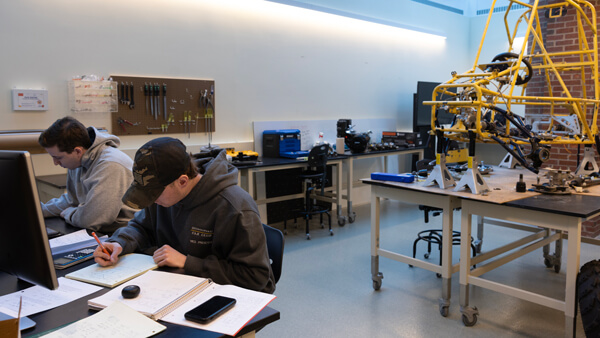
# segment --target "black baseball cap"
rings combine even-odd
[[[162,193],[167,185],[168,185],[185,173],[189,167],[191,159],[186,150],[186,146],[179,140],[171,137],[160,137],[152,140],[143,145],[136,153],[132,170],[134,178],[133,182],[121,200],[127,205],[133,208],[142,209],[151,205]]]

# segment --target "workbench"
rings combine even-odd
[[[600,187],[593,187],[586,193],[558,196],[549,196],[530,191],[517,193],[515,187],[521,173],[528,186],[537,181],[537,176],[527,170],[493,167],[491,174],[483,177],[491,190],[483,194],[473,194],[466,190],[441,189],[435,184],[426,187],[423,180],[413,183],[388,182],[363,179],[364,183],[371,185],[371,271],[374,290],[381,287],[383,275],[379,270],[379,255],[388,258],[439,273],[442,277],[442,295],[439,301],[440,315],[447,316],[449,312],[451,275],[460,270],[460,303],[463,323],[468,326],[474,325],[479,315],[477,308],[469,305],[469,284],[486,288],[562,311],[565,315],[565,337],[573,336],[575,314],[576,278],[579,268],[580,245],[582,241],[600,246],[600,241],[592,239],[581,239],[581,225],[583,220],[600,215]],[[380,248],[380,231],[379,218],[381,197],[410,203],[421,204],[443,209],[442,228],[442,264],[438,265]],[[540,248],[544,249],[546,267],[554,267],[556,272],[560,272],[560,257],[562,250],[562,241],[566,238],[571,238],[568,242],[565,290],[565,300],[559,300],[483,279],[480,275]],[[477,221],[480,233],[478,239],[483,240],[483,225],[487,223],[522,230],[526,234],[523,238],[497,248],[487,248],[475,257],[471,257],[471,233],[473,216],[477,216]],[[452,254],[453,212],[461,207],[461,224],[460,261],[452,265]],[[556,253],[552,255],[547,254],[552,243],[556,245]]]
[[[316,199],[336,204],[338,225],[343,226],[346,222],[353,223],[356,216],[352,208],[352,187],[361,182],[360,180],[354,181],[354,161],[364,159],[383,159],[383,171],[388,172],[389,156],[417,154],[420,160],[423,156],[424,148],[421,147],[417,148],[408,148],[374,151],[370,151],[354,154],[348,151],[344,153],[329,157],[327,164],[335,167],[332,183],[332,187],[327,189],[325,197],[315,196]],[[254,199],[259,206],[267,203],[276,202],[297,198],[303,198],[305,193],[268,198],[264,196],[264,187],[257,184],[257,174],[266,171],[279,170],[297,168],[303,168],[307,166],[307,159],[272,158],[264,157],[261,162],[255,164],[243,165],[238,165],[238,182]],[[347,212],[346,216],[343,215],[342,204],[344,198],[347,203]],[[344,181],[346,188],[346,195],[343,194]],[[262,219],[265,220],[264,215],[260,215]]]

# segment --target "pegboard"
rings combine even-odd
[[[124,76],[112,75],[112,80],[118,83],[118,111],[111,113],[112,134],[119,135],[169,134],[176,133],[211,133],[215,131],[215,93],[214,80],[185,79]]]

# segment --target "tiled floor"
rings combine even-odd
[[[258,337],[535,337],[564,337],[564,316],[561,312],[478,287],[471,287],[470,304],[478,307],[480,314],[476,325],[468,328],[463,325],[459,308],[459,289],[458,272],[452,276],[452,296],[449,316],[443,317],[439,314],[438,299],[441,295],[441,279],[436,278],[435,273],[380,257],[380,271],[385,275],[380,291],[373,291],[370,268],[370,205],[363,205],[355,208],[357,214],[356,221],[343,227],[334,226],[335,235],[331,236],[315,222],[311,229],[312,240],[305,240],[303,227],[290,228],[286,241],[282,275],[275,293],[278,297],[270,305],[281,312],[281,319],[259,331]],[[541,249],[529,254],[484,275],[487,278],[553,297],[564,297],[564,272],[557,273],[544,267]],[[432,217],[429,224],[423,223],[423,214],[415,206],[386,200],[382,202],[381,225],[381,247],[412,255],[412,244],[418,231],[441,226],[441,217]],[[520,236],[519,231],[495,226],[486,226],[483,251]],[[581,264],[600,257],[600,248],[582,243]],[[577,337],[585,337],[579,318],[577,325]],[[438,252],[434,249],[429,260],[439,262]],[[427,251],[423,243],[416,254],[420,257]],[[454,247],[454,262],[458,262],[459,248]],[[459,228],[460,212],[455,217],[455,227]],[[282,224],[270,224],[281,229]],[[562,258],[565,267],[566,252]]]

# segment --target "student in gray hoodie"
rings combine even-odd
[[[107,234],[111,234],[118,228],[127,224],[137,210],[126,205],[120,200],[132,181],[131,168],[133,162],[129,156],[117,149],[120,144],[119,137],[105,133],[101,133],[94,127],[86,127],[73,117],[68,116],[58,120],[40,135],[38,142],[52,157],[55,165],[68,169],[67,176],[66,193],[59,197],[42,204],[43,217],[61,216],[68,224],[78,227]]]
[[[257,206],[251,196],[237,184],[237,169],[227,161],[225,151],[215,152],[206,157],[193,162],[181,140],[167,137],[161,137],[148,142],[137,151],[133,166],[134,181],[123,198],[124,203],[136,208],[142,208],[126,226],[117,230],[103,245],[111,254],[104,254],[99,246],[94,253],[95,261],[103,267],[117,263],[119,255],[136,251],[152,254],[157,265],[184,269],[184,273],[209,278],[219,284],[232,284],[253,290],[271,293],[275,290],[274,276],[270,266],[265,237]]]

